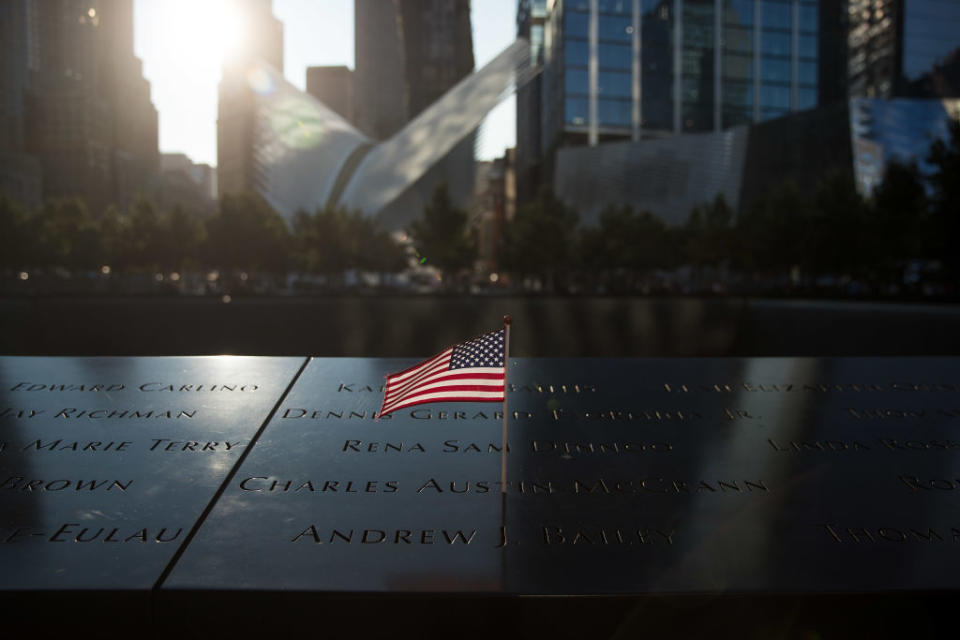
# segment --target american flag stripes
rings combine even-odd
[[[411,368],[387,377],[383,403],[379,413],[380,417],[409,406],[435,402],[503,402],[505,389],[505,329],[499,329],[466,342],[455,345]]]

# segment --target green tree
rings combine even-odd
[[[206,225],[207,236],[203,256],[208,264],[224,269],[247,270],[259,270],[276,273],[282,272],[287,268],[292,248],[289,232],[283,219],[259,196],[251,194],[224,195],[220,201],[217,214],[209,218]]]
[[[731,246],[732,263],[738,268],[770,274],[783,274],[795,266],[809,266],[812,262],[809,254],[811,250],[809,227],[811,220],[810,205],[800,195],[794,183],[788,182],[783,184],[766,197],[752,202],[742,209],[737,219],[735,235],[736,244]]]
[[[960,280],[960,122],[954,121],[950,124],[948,141],[937,139],[932,143],[927,161],[936,168],[929,181],[933,191],[931,202],[931,221],[927,243],[931,248],[933,253],[943,261],[950,276],[956,280]]]
[[[514,218],[507,226],[505,235],[504,262],[509,271],[522,277],[537,276],[544,279],[549,290],[564,286],[563,280],[573,268],[578,257],[576,232],[579,220],[578,212],[565,205],[548,189],[543,189],[532,202],[518,208]]]
[[[166,241],[166,227],[164,217],[155,203],[151,200],[141,197],[134,202],[129,211],[129,224],[125,247],[128,264],[150,270],[155,270],[163,266]]]
[[[348,218],[348,226],[350,230],[350,235],[355,238],[356,256],[356,266],[362,270],[381,273],[396,273],[403,270],[407,265],[407,260],[404,250],[389,233],[378,228],[375,219],[365,216],[359,212],[355,212]]]
[[[445,282],[454,273],[471,267],[477,255],[476,244],[467,227],[468,215],[465,210],[455,207],[445,184],[439,184],[435,190],[430,203],[425,207],[423,218],[412,223],[410,227],[410,233],[420,254],[427,258],[428,263],[442,270]]]
[[[205,239],[205,229],[201,218],[177,204],[163,217],[163,240],[160,252],[162,264],[166,269],[181,270],[198,262],[198,252]]]
[[[636,288],[636,277],[652,269],[668,267],[672,261],[669,238],[665,222],[647,211],[636,215],[630,206],[618,206],[607,206],[600,212],[598,226],[581,230],[581,263],[590,272],[601,277],[611,291],[628,291]]]
[[[293,224],[298,267],[309,273],[317,273],[329,276],[337,276],[351,266],[355,251],[347,239],[348,213],[342,209],[331,207],[317,209],[312,215],[303,211],[296,213]]]
[[[697,266],[711,265],[716,266],[730,259],[733,251],[732,245],[734,234],[732,226],[735,214],[722,194],[718,194],[711,203],[694,207],[682,232],[684,253],[688,261]]]
[[[151,199],[141,197],[137,199],[127,212],[111,205],[100,217],[98,225],[104,249],[103,261],[118,270],[142,269],[152,271],[160,269],[167,270],[181,270],[188,260],[195,258],[196,250],[203,236],[203,228],[201,222],[177,206],[170,212],[161,211]]]
[[[28,211],[4,193],[0,192],[0,268],[19,269],[33,263],[36,250],[30,228],[30,217]]]
[[[869,231],[870,225],[870,211],[867,203],[855,188],[852,176],[845,174],[838,174],[824,180],[816,191],[812,217],[807,230],[808,237],[805,250],[808,257],[807,266],[815,272],[849,275],[866,275],[872,271],[872,249]]]
[[[32,232],[37,239],[38,245],[35,262],[44,265],[59,266],[74,270],[93,269],[102,264],[103,250],[98,226],[83,201],[78,198],[66,198],[47,201],[36,215],[32,217]]]
[[[102,214],[99,221],[99,225],[104,251],[104,264],[110,265],[112,269],[120,271],[130,268],[136,260],[135,247],[131,249],[129,244],[133,239],[133,235],[130,217],[127,213],[112,204]]]
[[[293,222],[293,233],[297,268],[310,273],[319,273],[331,277],[338,277],[347,269],[352,268],[381,273],[401,271],[406,265],[405,256],[402,249],[389,234],[378,229],[374,219],[365,216],[359,212],[348,212],[342,208],[327,207],[319,209],[312,215],[304,211],[296,212]]]
[[[894,161],[887,165],[883,180],[873,192],[873,210],[870,216],[870,246],[872,250],[870,259],[876,270],[888,280],[897,272],[904,260],[921,257],[923,250],[923,235],[927,222],[927,196],[921,176],[915,163],[906,164]]]
[[[664,269],[674,266],[676,262],[675,251],[668,228],[663,219],[648,211],[644,211],[637,216],[635,224],[636,234],[632,263],[634,267],[642,271],[649,271],[655,269]]]

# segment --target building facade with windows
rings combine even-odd
[[[721,194],[735,210],[786,181],[811,191],[830,175],[850,176],[865,197],[870,195],[891,159],[922,164],[932,139],[945,137],[949,122],[959,118],[954,98],[960,91],[960,3],[955,0],[555,0],[548,2],[545,22],[540,157],[556,194],[581,212],[582,220],[591,225],[606,204],[654,212],[671,224],[682,224],[692,208]],[[518,147],[527,139],[518,131]]]
[[[306,91],[332,109],[348,121],[354,121],[354,72],[346,66],[311,66],[306,69]]]
[[[847,0],[843,17],[848,25],[848,72],[849,94],[852,98],[931,97],[957,97],[960,92],[957,81],[960,53],[960,3],[955,0]]]
[[[258,65],[263,61],[282,74],[283,68],[283,25],[273,14],[272,0],[230,0],[232,8],[241,23],[240,29],[245,35],[243,47],[223,60],[221,78],[218,90],[217,149],[218,188],[220,195],[257,191],[265,188],[265,170],[255,152],[257,132],[256,93],[270,88],[261,85],[265,76],[263,71],[258,71]]]
[[[543,83],[543,73],[537,73],[527,81],[516,87],[516,128],[515,167],[517,197],[523,202],[532,198],[542,179],[541,172],[542,125],[541,114]],[[547,0],[519,0],[517,16],[517,36],[528,40],[530,44],[530,64],[534,69],[542,68],[544,51],[544,33],[547,14]]]
[[[354,4],[355,26],[355,123],[364,134],[376,140],[386,140],[474,70],[474,62],[469,0],[357,0]]]
[[[143,75],[141,61],[134,54],[133,0],[9,0],[0,5],[0,188],[24,203],[35,206],[44,198],[81,196],[94,211],[113,203],[125,206],[154,178],[158,169],[158,115],[150,96],[150,85]]]
[[[544,38],[544,97],[543,102],[544,150],[555,144],[597,143],[607,139],[639,139],[673,134],[718,131],[737,125],[759,122],[816,106],[818,85],[818,31],[819,9],[817,0],[555,0],[548,2]]]

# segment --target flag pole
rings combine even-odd
[[[508,423],[508,386],[509,352],[510,340],[511,316],[507,315],[503,318],[505,333],[504,366],[504,388],[503,411],[502,439],[501,446],[501,493],[505,495],[507,490],[507,445]]]

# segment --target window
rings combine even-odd
[[[814,4],[800,4],[800,23],[799,27],[801,31],[805,31],[815,33],[818,31],[818,7]]]
[[[632,0],[599,0],[598,3],[600,13],[611,13],[631,15],[632,13]]]
[[[750,26],[754,24],[754,0],[729,0],[725,3],[724,16],[724,22],[728,25]]]
[[[624,42],[631,42],[633,30],[632,22],[632,18],[627,17],[600,15],[598,28],[600,40],[608,40]]]
[[[607,69],[621,69],[628,70],[632,68],[632,47],[629,45],[623,45],[608,43],[599,43],[599,67]]]
[[[816,58],[818,53],[818,41],[816,35],[805,35],[801,34],[799,38],[799,56],[805,58]]]
[[[589,14],[575,11],[566,11],[564,18],[565,35],[572,36],[583,38],[588,38],[589,34]]]
[[[791,92],[789,86],[769,85],[763,85],[761,88],[761,107],[766,108],[789,109],[791,105]]]
[[[632,95],[632,77],[630,73],[617,72],[611,71],[601,71],[599,74],[599,95],[607,97],[625,97],[630,98]]]
[[[666,3],[662,0],[641,0],[641,10],[645,19],[650,15],[665,13],[667,15],[662,15],[663,19],[667,19],[672,11],[672,4]],[[663,9],[667,9],[667,11],[662,11]]]
[[[565,72],[565,92],[567,95],[576,94],[588,95],[589,91],[589,85],[588,72],[586,69],[572,68],[568,67]]]
[[[682,52],[682,69],[684,76],[701,76],[705,71],[712,76],[713,62],[713,50],[696,50],[684,49]]]
[[[589,57],[588,44],[586,41],[571,39],[567,39],[565,43],[565,63],[568,65],[576,65],[587,66]]]
[[[586,98],[581,98],[567,97],[565,100],[565,122],[570,124],[587,126],[588,121],[588,102]]]
[[[765,1],[761,8],[762,23],[764,28],[792,29],[792,4],[786,3]]]
[[[762,52],[765,55],[790,56],[792,47],[791,38],[791,34],[783,32],[771,32],[766,30],[762,32],[761,40]]]
[[[632,104],[629,100],[601,99],[598,102],[598,109],[599,123],[603,126],[618,126],[627,127],[631,126],[632,120]]]
[[[790,60],[766,58],[761,59],[761,77],[763,81],[769,81],[785,83],[790,83],[792,79],[792,66]]]
[[[709,26],[696,23],[684,23],[683,48],[691,48],[712,49],[714,46],[714,31],[711,24]]]
[[[684,0],[683,6],[684,20],[685,25],[690,21],[694,21],[711,24],[713,23],[714,5],[714,0]]]
[[[817,62],[809,62],[801,61],[799,64],[799,81],[801,84],[816,85],[818,81],[818,66]]]

